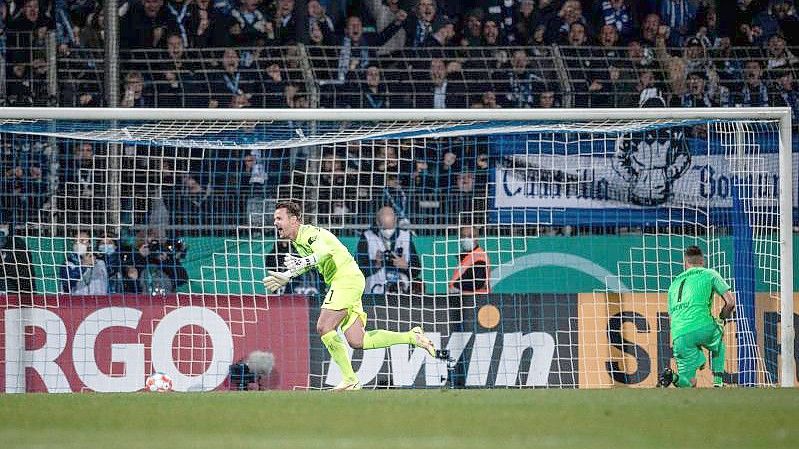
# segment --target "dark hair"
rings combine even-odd
[[[703,261],[703,255],[702,250],[697,246],[693,245],[688,247],[684,250],[684,259],[689,263],[693,265],[701,264]]]
[[[275,210],[283,209],[287,209],[286,210],[289,216],[294,216],[301,220],[302,216],[302,207],[298,203],[291,201],[281,201],[276,204]]]

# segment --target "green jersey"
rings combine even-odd
[[[303,257],[315,255],[318,261],[316,268],[322,276],[325,283],[329,286],[334,282],[339,286],[355,285],[363,285],[364,277],[356,262],[346,247],[330,231],[311,225],[301,225],[296,238],[292,243],[298,254]]]
[[[715,323],[714,319],[711,314],[712,303],[714,294],[722,295],[731,289],[729,285],[716,270],[699,267],[693,267],[682,272],[672,283],[668,291],[668,310],[671,320],[671,335],[673,339],[690,332],[704,328]]]

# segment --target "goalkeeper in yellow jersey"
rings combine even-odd
[[[365,285],[364,275],[348,250],[330,231],[302,223],[302,209],[298,204],[291,202],[281,202],[276,205],[274,222],[279,238],[290,240],[300,257],[286,255],[284,263],[287,271],[269,271],[264,283],[268,290],[274,292],[286,285],[292,277],[300,275],[315,267],[322,276],[328,290],[323,302],[316,328],[332,359],[341,369],[343,380],[333,390],[356,390],[362,388],[352,367],[345,345],[336,330],[340,327],[351,348],[374,349],[383,348],[399,344],[409,344],[425,349],[432,357],[436,357],[436,350],[430,339],[426,337],[419,326],[405,332],[395,332],[384,330],[364,331],[367,319],[361,300]]]
[[[725,346],[723,339],[723,326],[724,320],[731,318],[735,309],[735,298],[729,285],[716,270],[704,268],[704,259],[701,249],[696,246],[689,246],[684,252],[684,271],[675,278],[668,291],[668,310],[671,321],[671,336],[678,373],[674,373],[669,367],[660,376],[659,383],[663,387],[673,384],[678,387],[696,387],[696,371],[707,362],[702,349],[709,349],[711,356],[711,367],[716,387],[723,386],[722,375],[724,370]],[[714,319],[711,313],[713,300],[717,294],[724,302],[718,319]]]

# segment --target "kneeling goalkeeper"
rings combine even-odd
[[[264,283],[267,289],[274,292],[286,285],[292,277],[302,274],[315,267],[321,274],[328,289],[322,305],[316,328],[332,359],[341,369],[344,380],[332,390],[356,390],[362,388],[352,367],[344,344],[336,331],[340,327],[351,348],[376,349],[401,344],[410,344],[424,349],[435,358],[436,352],[430,339],[426,337],[419,326],[405,332],[395,332],[384,330],[365,331],[367,316],[363,309],[361,298],[365,285],[365,278],[356,262],[345,246],[328,230],[302,223],[301,206],[292,202],[282,202],[275,205],[274,222],[279,238],[290,240],[300,257],[286,255],[284,264],[287,271],[269,271]]]
[[[701,249],[696,246],[689,246],[684,252],[684,271],[675,278],[668,290],[668,311],[671,321],[671,338],[678,371],[675,375],[670,368],[666,368],[660,377],[660,385],[665,386],[672,384],[678,387],[696,387],[696,371],[707,363],[702,349],[710,350],[714,386],[718,387],[723,386],[722,375],[724,370],[725,348],[723,337],[723,322],[732,316],[735,308],[735,299],[728,284],[716,270],[704,268],[704,259]],[[711,313],[713,299],[716,293],[725,301],[718,319],[714,319]]]

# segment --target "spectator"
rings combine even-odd
[[[399,219],[399,226],[405,229],[409,223],[408,215],[410,211],[410,199],[403,184],[400,180],[400,174],[392,173],[386,175],[385,187],[383,187],[383,192],[382,199],[385,204],[391,205]],[[361,212],[373,210],[371,206],[367,208],[361,208]]]
[[[13,295],[33,293],[35,285],[34,280],[34,272],[31,265],[30,258],[24,239],[15,235],[13,223],[0,211],[0,294]]]
[[[595,15],[599,20],[599,24],[603,26],[610,25],[625,39],[632,37],[635,31],[636,25],[639,21],[637,15],[636,2],[631,2],[627,0],[603,0],[595,3],[596,7]]]
[[[47,189],[41,166],[38,162],[20,160],[18,164],[6,170],[4,180],[0,185],[4,191],[0,197],[0,208],[10,212],[5,217],[15,223],[24,223],[32,220],[37,221],[37,213],[44,202]]]
[[[371,16],[375,19],[376,24],[376,28],[380,33],[385,34],[385,29],[396,21],[401,22],[400,17],[407,16],[406,12],[401,9],[399,0],[366,0],[364,3]],[[393,51],[403,48],[405,44],[406,37],[404,28],[400,28],[395,34],[386,40],[382,47],[381,52],[389,53]]]
[[[728,37],[722,37],[718,39],[718,44],[713,58],[714,64],[714,69],[718,76],[720,85],[730,90],[740,83],[743,71],[741,59],[733,53],[733,49],[731,45],[731,39]]]
[[[357,249],[358,262],[366,277],[366,285],[365,292],[373,294],[398,293],[410,293],[413,282],[418,278],[419,260],[410,231],[397,228],[397,219],[394,209],[390,206],[384,206],[378,211],[375,222],[375,226],[362,234]]]
[[[777,0],[772,2],[771,6],[773,16],[777,23],[780,33],[786,38],[788,45],[793,46],[799,45],[799,17],[797,17],[797,12],[793,0]]]
[[[596,59],[591,48],[586,47],[587,39],[585,25],[579,22],[575,22],[571,25],[568,37],[568,46],[562,49],[575,93],[574,98],[574,107],[607,107],[613,93],[613,84],[609,81],[610,76],[605,61]]]
[[[786,47],[786,41],[784,37],[778,33],[769,38],[767,48],[767,59],[768,57],[767,68],[769,71],[775,69],[790,66],[794,66],[799,63],[799,59]]]
[[[125,78],[125,86],[123,96],[119,106],[129,108],[135,107],[138,108],[149,107],[153,106],[151,95],[145,95],[144,92],[145,87],[144,78],[140,72],[129,72]]]
[[[480,8],[472,9],[467,16],[465,25],[460,42],[461,46],[468,47],[476,47],[481,45],[483,40],[483,19],[484,15],[482,10]]]
[[[483,30],[482,37],[483,37],[481,45],[485,47],[495,47],[501,45],[500,23],[501,23],[498,17],[492,15],[487,17],[483,23]]]
[[[681,98],[687,92],[686,79],[686,73],[684,59],[677,57],[672,57],[668,60],[667,67],[667,87],[669,99],[670,99],[669,104],[673,104],[672,99]]]
[[[318,295],[320,291],[320,280],[318,271],[314,270],[310,270],[299,276],[293,277],[285,287],[278,292],[271,292],[274,294],[281,294],[288,295],[292,294],[303,295]],[[271,251],[264,255],[264,264],[265,271],[281,271],[285,269],[284,261],[285,255],[291,254],[298,258],[298,254],[292,248],[289,241],[277,239]]]
[[[97,243],[96,254],[96,258],[103,261],[105,264],[109,280],[109,288],[111,293],[116,292],[115,285],[115,281],[119,276],[120,272],[122,269],[122,261],[117,242],[113,235],[109,233],[104,233]]]
[[[496,94],[492,89],[483,93],[480,97],[479,101],[475,102],[470,105],[471,108],[479,108],[492,109],[503,108],[498,104]]]
[[[633,40],[628,43],[627,51],[627,55],[632,64],[632,68],[635,70],[639,70],[646,68],[658,69],[658,64],[654,50],[650,47],[643,46],[638,40]]]
[[[561,106],[557,103],[556,92],[552,90],[547,89],[539,94],[537,107],[540,108],[545,109],[559,107]]]
[[[668,26],[662,25],[660,16],[654,13],[650,13],[645,18],[641,31],[640,40],[641,44],[649,47],[653,47],[657,46],[658,38],[669,34]]]
[[[729,37],[724,35],[718,20],[718,14],[714,6],[704,9],[698,16],[697,21],[697,28],[696,37],[700,39],[704,47],[708,49],[714,49],[719,48],[721,38],[727,38],[729,43]]]
[[[212,82],[214,98],[210,101],[210,106],[214,107],[219,105],[228,106],[235,97],[242,96],[247,100],[255,104],[260,104],[261,100],[261,83],[256,82],[251,71],[244,71],[240,69],[240,60],[238,52],[234,49],[228,48],[223,52],[222,65],[223,71],[215,73],[215,77]]]
[[[434,31],[440,27],[439,22],[443,19],[438,15],[436,0],[419,0],[416,5],[415,12],[410,17],[407,13],[399,12],[395,15],[396,20],[385,28],[382,34],[384,42],[402,29],[405,31],[405,47],[421,47],[427,39]]]
[[[238,8],[231,11],[229,26],[229,32],[235,44],[242,47],[252,47],[265,42],[274,42],[276,39],[276,32],[273,24],[259,8],[260,0],[241,0]]]
[[[199,231],[198,226],[205,226],[209,224],[213,216],[213,192],[210,186],[204,186],[198,179],[197,175],[187,174],[182,177],[182,187],[171,200],[174,201],[170,208],[173,212],[175,217],[173,222],[177,224],[186,225],[193,227],[195,231]]]
[[[536,101],[536,97],[543,89],[546,84],[545,80],[541,76],[529,69],[529,59],[526,51],[522,49],[518,49],[513,52],[510,63],[510,69],[506,71],[503,81],[503,104],[509,107],[518,108],[531,108],[535,106]]]
[[[20,11],[12,16],[7,28],[8,32],[7,45],[9,49],[17,48],[17,51],[11,51],[11,59],[17,56],[26,59],[25,54],[29,52],[31,48],[43,48],[45,44],[48,29],[53,27],[52,19],[40,11],[40,5],[38,0],[24,0]]]
[[[292,45],[296,43],[297,39],[296,17],[294,13],[295,5],[295,0],[277,0],[277,8],[274,21],[275,37],[277,45]]]
[[[458,63],[453,63],[449,66],[445,64],[444,60],[436,58],[430,61],[430,81],[421,92],[417,92],[417,107],[436,108],[452,108],[465,107],[466,101],[465,87],[462,82],[455,80],[456,75],[460,74],[460,69]]]
[[[782,107],[791,107],[793,123],[799,123],[799,93],[794,77],[794,71],[789,69],[784,69],[776,74],[776,85],[772,93],[774,97],[772,101],[773,106]]]
[[[640,105],[644,100],[650,96],[653,91],[657,91],[655,75],[651,69],[646,69],[639,72],[639,80],[635,89],[636,95],[631,99],[635,101],[629,101],[624,107],[640,107]]]
[[[120,47],[129,49],[142,48],[157,48],[162,47],[166,29],[169,19],[163,0],[142,0],[141,3],[135,2],[129,3],[130,7],[120,20]]]
[[[322,37],[315,45],[329,45],[335,42],[335,28],[333,20],[327,15],[324,7],[320,4],[319,0],[309,0],[307,3],[308,25],[310,34],[313,34],[314,27],[320,33]]]
[[[695,37],[692,37],[686,40],[683,52],[683,57],[685,65],[686,74],[691,72],[704,71],[708,77],[714,72],[713,67],[708,57],[707,52],[700,39]]]
[[[370,44],[364,35],[362,22],[360,17],[352,16],[347,19],[345,31],[345,35],[341,43],[341,47],[338,61],[337,80],[342,83],[357,77],[357,71],[365,69],[369,65],[370,61],[374,56],[372,51],[369,47]]]
[[[188,36],[189,44],[185,47],[196,48],[223,47],[229,42],[228,30],[224,26],[228,19],[212,8],[211,0],[195,0],[193,13],[188,18],[188,27],[189,32]]]
[[[437,26],[432,33],[428,35],[424,42],[419,46],[424,47],[448,47],[452,45],[452,40],[455,36],[454,24],[446,20],[442,20]]]
[[[436,175],[438,179],[438,185],[442,190],[446,191],[450,189],[455,185],[456,175],[457,172],[460,168],[460,164],[458,160],[458,157],[451,148],[445,151],[441,162],[438,166]]]
[[[751,22],[752,27],[760,30],[759,34],[761,39],[767,39],[785,29],[781,27],[784,25],[788,27],[787,31],[794,33],[797,31],[790,29],[797,25],[795,13],[791,15],[792,3],[790,0],[771,0],[766,8],[755,16]]]
[[[166,0],[165,5],[167,19],[166,26],[167,31],[176,35],[180,38],[183,48],[188,47],[190,43],[189,37],[191,33],[189,26],[191,22],[189,17],[197,14],[197,6],[190,0]]]
[[[479,244],[479,234],[474,226],[462,226],[459,230],[459,245],[460,249],[459,266],[453,271],[448,290],[449,294],[490,294],[490,267],[491,263],[488,255]]]
[[[603,25],[600,29],[599,39],[600,49],[595,52],[599,66],[597,67],[603,70],[597,73],[602,76],[602,71],[608,76],[609,90],[616,94],[613,98],[609,105],[617,107],[626,103],[624,96],[632,90],[631,81],[631,65],[625,54],[619,47],[619,42],[620,36],[615,26],[611,25]]]
[[[390,108],[390,96],[386,85],[381,78],[381,73],[378,67],[374,65],[370,65],[366,71],[366,82],[361,85],[360,90],[359,102],[351,106],[355,107],[377,109]]]
[[[109,286],[110,293],[125,294],[140,294],[143,292],[139,278],[139,270],[133,265],[126,264],[121,266],[120,272],[117,275],[117,279],[111,279]]]
[[[285,90],[286,84],[284,77],[283,71],[278,63],[273,62],[267,65],[266,72],[268,77],[263,84],[263,100],[264,106],[269,108],[274,107],[280,107],[282,104],[282,98]]]
[[[157,107],[203,107],[207,105],[195,91],[196,83],[194,75],[198,68],[191,61],[186,60],[183,40],[181,35],[172,33],[166,38],[167,46],[166,59],[161,63],[158,71],[153,74],[154,78],[155,98]]]
[[[354,198],[346,195],[346,186],[358,183],[348,183],[348,177],[343,158],[337,158],[335,154],[328,154],[323,156],[320,164],[319,185],[319,213],[323,215],[343,215],[351,212],[354,209],[350,203]]]
[[[707,79],[707,75],[704,71],[690,72],[687,77],[687,91],[675,105],[683,107],[718,107],[718,103],[713,100],[706,88]]]
[[[103,295],[108,293],[108,275],[105,262],[96,259],[94,254],[91,250],[92,246],[89,234],[85,231],[78,231],[72,248],[72,252],[68,254],[65,263],[61,268],[60,275],[62,292],[77,295]]]
[[[734,7],[718,8],[719,17],[719,21],[722,26],[722,33],[729,36],[735,36],[734,41],[736,45],[751,45],[751,23],[753,18],[763,7],[764,1],[760,0],[738,0]]]
[[[671,32],[669,36],[668,45],[674,47],[681,46],[685,38],[695,33],[695,25],[698,11],[697,4],[698,0],[660,0],[660,17]]]
[[[424,158],[417,158],[414,163],[414,170],[411,176],[411,186],[414,192],[422,195],[434,192],[437,188],[437,182],[435,173],[431,172],[428,161]]]
[[[532,37],[535,29],[541,19],[539,12],[536,6],[536,0],[521,0],[514,5],[513,19],[508,31],[507,36],[508,42],[512,45],[529,45],[532,41]]]
[[[102,48],[104,44],[104,18],[99,3],[93,10],[85,15],[85,19],[83,25],[79,30],[77,34],[77,41],[69,44],[75,47],[88,48]],[[69,47],[59,46],[62,55]]]
[[[54,99],[51,99],[48,84],[48,64],[43,53],[36,51],[31,62],[31,87],[33,106],[46,106],[51,104]]]
[[[16,107],[28,107],[34,105],[34,99],[32,75],[28,64],[20,60],[20,56],[14,56],[15,61],[11,67],[6,83],[6,105]]]
[[[462,213],[470,214],[474,212],[483,209],[475,204],[475,177],[473,173],[469,172],[460,172],[455,177],[455,189],[451,194],[447,196],[448,204],[447,210],[450,220],[459,220],[459,215]]]
[[[762,69],[761,62],[757,60],[750,60],[745,62],[744,71],[744,80],[743,87],[737,90],[733,98],[733,103],[735,107],[769,107],[770,94],[766,84],[762,78]]]
[[[567,42],[573,24],[579,23],[586,27],[587,21],[582,14],[582,8],[581,3],[577,0],[566,0],[562,5],[557,15],[552,17],[546,25],[545,38],[545,42],[549,44]]]

